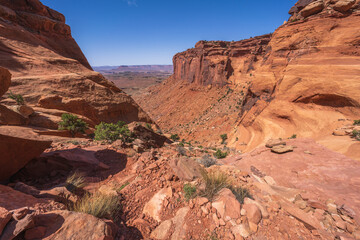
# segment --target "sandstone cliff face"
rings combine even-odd
[[[176,54],[173,59],[174,71],[173,77],[177,80],[185,80],[191,83],[202,85],[207,85],[211,84],[221,86],[228,84],[234,76],[243,73],[247,73],[253,70],[253,63],[259,60],[258,57],[262,55],[266,49],[266,47],[270,40],[271,35],[270,34],[235,42],[213,41],[201,41],[196,44],[195,48]],[[237,61],[241,58],[241,62]]]
[[[65,24],[65,19],[63,15],[45,6],[39,0],[0,0],[0,66],[9,69],[13,76],[10,90],[17,94],[22,94],[28,104],[50,109],[56,109],[70,112],[85,116],[96,123],[100,121],[112,122],[123,120],[128,122],[135,121],[152,121],[133,100],[100,74],[93,71],[79,47],[71,35],[70,27]]]
[[[184,137],[197,140],[201,136],[208,135],[200,140],[218,142],[219,133],[228,131],[230,123],[235,121],[230,136],[230,145],[243,150],[250,150],[272,137],[290,137],[293,133],[300,137],[310,137],[331,148],[360,160],[360,156],[356,150],[360,145],[347,136],[342,138],[332,136],[333,130],[351,122],[344,119],[353,120],[359,118],[360,110],[360,75],[360,37],[359,33],[360,9],[359,1],[352,0],[326,1],[308,1],[300,0],[290,11],[290,20],[272,34],[237,42],[199,42],[195,48],[178,54],[174,58],[174,74],[172,79],[153,89],[137,101],[159,122],[160,126],[173,130],[179,125],[189,125],[183,130]],[[210,107],[191,112],[192,118],[187,121],[178,122],[181,118],[181,109],[193,109],[198,100],[202,105],[206,105],[200,93],[185,95],[189,88],[205,92],[209,89],[204,87],[209,84],[232,89],[226,97],[220,90],[218,103],[209,98],[207,103]],[[152,97],[163,103],[168,100],[171,95],[179,100],[176,96],[181,94],[188,104],[172,108],[147,106],[146,102]],[[186,87],[181,86],[170,93],[168,84],[176,85],[173,82],[182,82]],[[236,117],[230,109],[235,107],[231,99],[236,99],[239,104]],[[165,124],[167,116],[176,116],[170,126]],[[202,117],[204,109],[213,112],[213,116]],[[201,126],[203,122],[213,125],[208,128]],[[236,93],[245,93],[242,99]],[[150,100],[152,105],[156,105],[156,100]],[[168,98],[165,101],[159,95]],[[221,103],[227,99],[226,105]],[[224,123],[225,129],[220,128]]]

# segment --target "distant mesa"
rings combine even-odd
[[[97,66],[93,67],[94,70],[100,72],[159,72],[172,73],[173,71],[173,65],[122,65],[120,66]]]

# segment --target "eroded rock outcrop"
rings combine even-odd
[[[360,8],[359,1],[324,1],[300,0],[290,11],[291,16],[288,22],[281,26],[271,35],[267,35],[237,42],[198,42],[195,48],[178,54],[174,58],[174,75],[161,85],[152,88],[137,100],[151,115],[163,129],[173,132],[181,133],[181,137],[215,145],[222,133],[229,132],[228,145],[248,151],[274,137],[288,138],[293,134],[316,139],[326,146],[359,160],[360,156],[354,149],[360,144],[349,138],[340,140],[333,137],[332,132],[341,126],[344,119],[356,120],[360,113],[360,102],[359,95],[360,37],[359,32]],[[190,112],[184,117],[183,108]],[[172,107],[167,107],[166,102]]]
[[[13,76],[11,89],[14,93],[23,95],[27,103],[31,105],[38,105],[45,108],[62,110],[78,114],[86,117],[97,123],[101,121],[114,122],[121,120],[128,122],[137,121],[152,122],[149,118],[132,99],[100,74],[93,71],[79,47],[71,35],[70,27],[65,24],[65,19],[63,15],[45,6],[38,0],[29,1],[21,0],[14,1],[2,0],[0,4],[0,66],[9,69]]]

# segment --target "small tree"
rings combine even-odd
[[[228,138],[227,134],[224,134],[220,135],[220,136],[222,140],[221,144],[224,144],[225,142]]]
[[[11,99],[15,100],[18,105],[24,105],[25,103],[25,102],[22,95],[18,94],[15,94],[10,91],[9,96],[7,96]]]
[[[125,122],[121,121],[115,124],[113,123],[107,123],[101,122],[100,124],[95,127],[95,135],[94,139],[98,141],[106,141],[113,142],[119,139],[120,139],[125,142],[130,142],[133,140],[131,131],[128,128],[128,127]]]
[[[222,159],[227,157],[228,153],[226,152],[222,152],[219,148],[214,154],[214,156],[218,159]]]
[[[84,134],[86,129],[88,128],[87,124],[76,116],[72,114],[64,113],[66,114],[62,114],[61,118],[62,120],[63,121],[59,122],[59,130],[67,130],[71,133],[72,137],[75,137],[76,133],[82,133]]]
[[[354,120],[353,126],[354,125],[360,125],[360,119],[358,120]]]
[[[180,136],[179,138],[178,134],[172,134],[170,137],[170,139],[174,141],[175,142],[180,140]]]

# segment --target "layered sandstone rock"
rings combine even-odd
[[[36,134],[32,130],[20,127],[14,127],[0,126],[0,150],[1,154],[0,163],[1,166],[0,171],[0,181],[6,180],[26,165],[29,161],[38,156],[47,148],[51,145],[51,141],[49,141],[42,139]]]
[[[357,119],[360,113],[359,85],[360,53],[360,39],[359,30],[360,10],[359,1],[323,1],[301,0],[288,12],[292,15],[287,23],[277,29],[273,34],[236,42],[199,42],[195,48],[178,54],[174,58],[174,75],[164,83],[151,89],[137,100],[165,130],[181,132],[184,138],[216,143],[220,134],[230,132],[228,141],[230,145],[242,150],[250,150],[272,138],[278,137],[287,138],[295,134],[316,139],[326,146],[359,160],[360,156],[355,149],[359,144],[349,137],[341,139],[332,135],[333,130],[342,126],[344,119]],[[221,86],[215,94],[214,85]],[[189,112],[185,117],[183,113],[185,109]],[[171,108],[165,104],[171,104]]]
[[[121,120],[128,122],[137,121],[151,122],[145,111],[144,113],[135,102],[112,83],[107,80],[100,74],[93,71],[79,47],[71,35],[70,27],[65,24],[65,19],[63,15],[45,6],[38,0],[27,1],[23,0],[12,1],[8,0],[0,0],[0,65],[10,70],[13,76],[11,90],[17,94],[22,94],[28,104],[33,105],[39,105],[45,108],[62,110],[82,115],[97,123],[101,121],[114,122]]]

